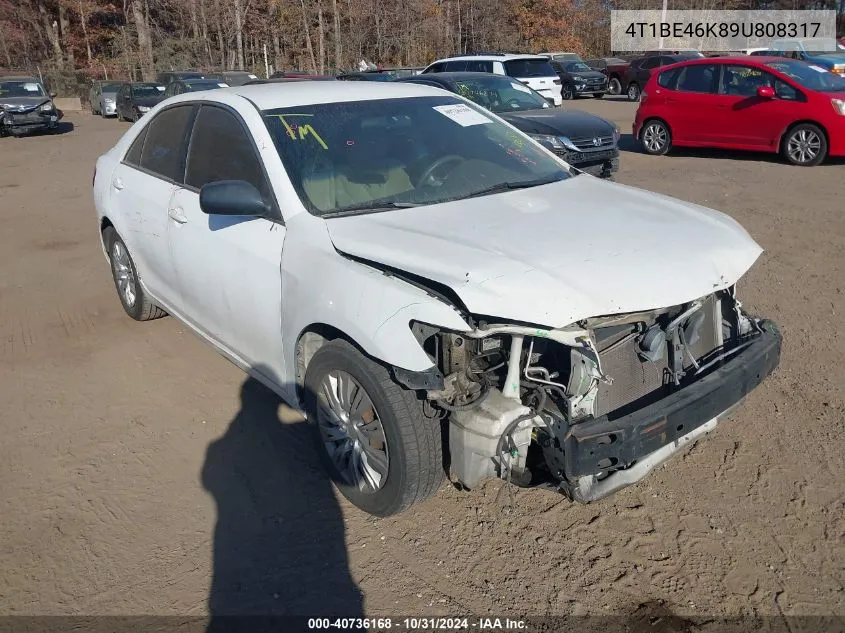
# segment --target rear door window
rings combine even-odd
[[[427,73],[431,73],[442,72],[443,68],[443,63],[435,63],[426,69],[423,74]]]
[[[512,59],[504,62],[505,71],[508,76],[519,78],[546,77],[555,77],[557,76],[549,61],[545,59]]]
[[[680,71],[677,78],[677,90],[686,92],[705,93],[711,93],[715,92],[715,80],[718,75],[718,69],[715,65],[705,64],[697,64],[683,67],[679,69],[674,69]],[[662,74],[668,74],[674,72],[670,71]]]
[[[167,109],[159,113],[149,124],[141,156],[140,166],[149,171],[181,184],[185,138],[194,108],[191,104]]]

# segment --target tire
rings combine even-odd
[[[800,166],[817,166],[825,160],[828,152],[828,143],[824,132],[814,124],[805,123],[794,126],[783,137],[781,152],[783,156],[790,164]]]
[[[433,495],[443,481],[442,444],[440,424],[438,420],[425,417],[416,392],[402,388],[393,380],[385,367],[364,355],[347,341],[336,340],[321,347],[308,365],[305,378],[305,408],[321,460],[338,489],[353,504],[364,511],[377,516],[394,515]],[[357,415],[346,416],[347,423],[332,413],[327,394],[338,391],[342,384],[350,385],[348,400],[354,401],[363,393],[363,403]],[[355,448],[364,444],[348,440],[350,435],[359,440],[364,437],[369,450]],[[373,463],[368,480],[364,463],[368,464]],[[353,468],[352,454],[358,454],[358,464]],[[358,419],[353,428],[343,426]],[[328,445],[333,447],[334,458],[329,450]]]
[[[593,96],[596,99],[602,99],[605,95],[605,93],[594,93]]]
[[[628,85],[627,92],[627,97],[629,101],[639,101],[641,93],[640,88],[638,84],[633,82]]]
[[[650,155],[665,155],[671,148],[672,141],[671,136],[671,132],[667,125],[663,121],[656,119],[646,121],[640,133],[640,140],[642,144],[644,152]]]
[[[561,89],[561,96],[563,100],[570,100],[574,99],[575,93],[572,85],[568,83],[564,83]]]
[[[608,89],[608,94],[615,96],[622,94],[622,86],[621,82],[618,77],[613,77],[609,80]]]
[[[137,321],[146,321],[164,317],[166,312],[154,304],[146,294],[141,286],[134,262],[125,244],[112,227],[107,227],[103,233],[103,242],[106,246],[109,256],[113,278],[118,297],[127,315]],[[131,284],[134,299],[130,300],[122,286],[122,275],[126,275],[126,282]]]

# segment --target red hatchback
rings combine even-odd
[[[807,166],[818,165],[828,156],[845,156],[845,78],[804,62],[780,57],[754,57],[743,56],[691,60],[668,66],[653,74],[646,86],[634,122],[633,133],[642,143],[646,153],[657,155],[666,154],[672,146],[712,147],[780,153],[792,164]]]

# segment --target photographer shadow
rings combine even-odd
[[[213,548],[213,575],[208,602],[211,618],[208,631],[256,629],[257,619],[281,624],[280,616],[360,617],[364,610],[362,597],[350,574],[344,536],[344,520],[329,478],[322,469],[308,425],[305,421],[283,422],[279,414],[281,399],[251,376],[242,384],[240,409],[223,435],[209,446],[201,475],[204,488],[214,497],[217,509]],[[245,623],[243,616],[265,616]]]

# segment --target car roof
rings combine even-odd
[[[661,73],[666,69],[678,66],[708,64],[733,64],[762,67],[773,61],[783,62],[784,61],[793,61],[780,56],[760,56],[738,55],[732,55],[728,56],[711,58],[696,58],[680,60],[679,62],[667,65],[659,69]]]
[[[429,73],[402,78],[394,80],[397,82],[411,82],[418,79],[431,79],[435,78],[445,82],[456,80],[477,78],[478,79],[492,79],[498,81],[504,81],[513,82],[515,80],[507,76],[490,73],[466,71],[453,71],[451,72]]]
[[[448,61],[482,60],[503,61],[510,61],[518,59],[534,59],[548,61],[546,55],[518,54],[507,53],[503,54],[489,54],[463,55],[448,57],[439,59],[431,63],[438,63]]]
[[[260,110],[329,103],[431,96],[441,96],[445,92],[438,88],[405,82],[347,82],[302,81],[298,82],[257,84],[226,88],[208,92],[203,98],[210,101],[216,100],[219,95],[235,94],[250,101]],[[175,97],[173,102],[181,101],[196,100],[197,94],[186,93]]]
[[[41,82],[37,77],[16,75],[10,75],[6,76],[0,76],[0,81],[19,81],[41,83]]]

